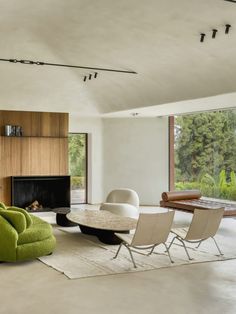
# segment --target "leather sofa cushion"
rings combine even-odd
[[[201,192],[198,190],[183,190],[181,191],[175,191],[163,192],[162,195],[162,200],[166,202],[168,201],[185,200],[193,199],[197,199],[201,198]]]

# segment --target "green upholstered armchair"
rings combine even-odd
[[[7,207],[2,203],[0,203],[0,261],[11,262],[33,259],[38,257],[52,253],[55,247],[56,241],[52,233],[52,229],[51,225],[41,219],[40,218],[30,214],[23,209],[15,207]]]

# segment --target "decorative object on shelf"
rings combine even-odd
[[[5,125],[5,136],[13,136],[13,129],[11,125]]]
[[[21,126],[15,125],[5,125],[5,136],[16,136],[18,137],[23,135],[22,128]]]
[[[22,128],[21,126],[16,125],[15,128],[15,136],[22,136],[23,135]]]
[[[50,66],[65,67],[82,69],[87,70],[93,70],[96,72],[92,73],[87,74],[89,75],[84,75],[83,77],[83,81],[86,82],[88,77],[88,80],[91,80],[93,78],[97,78],[98,76],[98,71],[115,72],[126,74],[137,74],[137,72],[130,70],[123,70],[107,68],[95,67],[83,66],[75,65],[61,64],[55,63],[51,63],[39,61],[26,60],[10,59],[0,58],[0,61],[5,61],[13,63],[20,63],[28,65],[45,65]]]

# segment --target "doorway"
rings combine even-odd
[[[69,133],[69,150],[68,148],[69,154],[69,171],[71,178],[71,204],[83,204],[87,203],[87,137],[87,133]]]

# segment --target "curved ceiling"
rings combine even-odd
[[[170,103],[234,92],[236,79],[236,4],[221,0],[109,0],[20,0],[0,0],[1,14],[0,58],[11,58],[96,67],[104,67],[138,71],[138,75],[104,72],[100,72],[98,78],[84,83],[82,77],[90,72],[78,69],[16,64],[0,61],[0,109],[60,111],[73,112],[83,115],[96,115]],[[223,32],[227,23],[233,25],[228,35]],[[212,28],[219,29],[216,38],[211,38]],[[200,43],[201,32],[206,33],[205,41]]]

